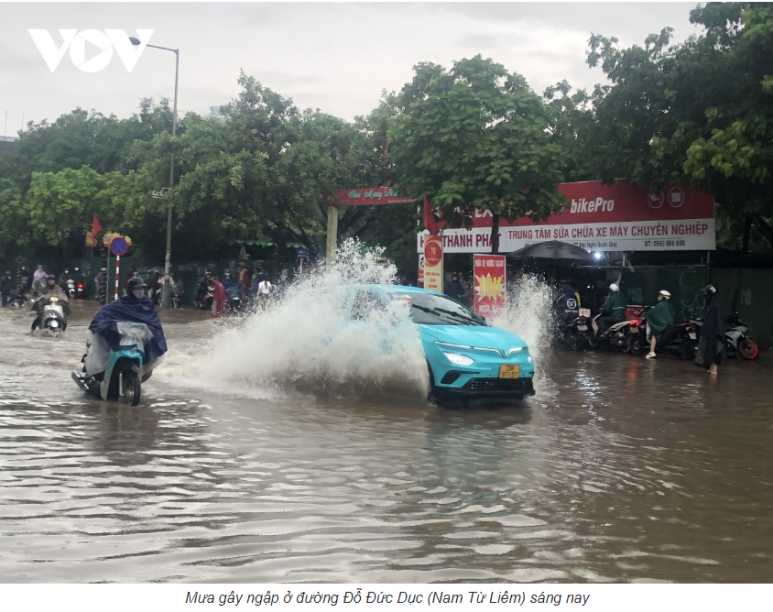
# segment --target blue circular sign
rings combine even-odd
[[[121,237],[115,237],[111,242],[110,249],[112,253],[116,256],[121,256],[125,254],[128,250],[128,245],[125,239]]]

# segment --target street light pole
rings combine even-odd
[[[171,290],[170,276],[171,262],[172,208],[171,199],[168,206],[167,217],[166,252],[165,259],[165,274],[162,298],[162,307],[166,308],[170,306]],[[172,135],[174,141],[176,134],[177,109],[178,97],[179,65],[179,49],[174,49],[148,44],[147,47],[170,51],[174,52],[176,57],[175,80]],[[174,184],[174,162],[175,156],[173,148],[171,156],[169,187],[172,188]],[[130,37],[130,42],[136,46],[142,44],[136,37]]]

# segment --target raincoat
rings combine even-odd
[[[227,312],[227,299],[226,292],[223,286],[219,281],[214,280],[210,282],[215,285],[215,290],[212,303],[211,317],[217,317]]]
[[[658,302],[655,307],[646,312],[645,317],[651,333],[659,340],[663,331],[675,323],[675,311],[669,300],[664,298]]]
[[[56,297],[62,307],[65,317],[70,315],[69,301],[67,295],[58,284],[52,287],[46,287],[32,305],[31,310],[35,311],[38,316],[42,316],[43,314],[45,305],[49,303],[49,298]]]
[[[100,308],[89,326],[89,330],[107,340],[111,350],[120,351],[120,335],[118,329],[118,322],[124,322],[145,323],[152,334],[152,338],[146,342],[144,347],[145,355],[144,361],[147,363],[155,361],[167,351],[167,346],[164,334],[157,314],[150,300],[145,297],[139,299],[130,293],[117,300]]]
[[[695,365],[707,369],[709,369],[713,363],[719,364],[724,362],[726,357],[726,347],[724,323],[720,314],[720,307],[716,297],[712,297],[708,303],[701,329],[701,333],[695,360]]]

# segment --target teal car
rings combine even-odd
[[[358,318],[358,309],[383,307],[392,299],[409,305],[410,317],[418,329],[429,371],[432,396],[440,398],[475,396],[490,396],[520,399],[535,393],[533,384],[534,364],[526,344],[519,336],[500,328],[489,326],[484,319],[460,303],[445,295],[419,288],[393,285],[359,285],[347,287],[350,297],[350,305],[353,318]]]

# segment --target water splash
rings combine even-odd
[[[283,301],[269,310],[229,324],[196,355],[183,356],[167,361],[168,374],[193,386],[210,389],[225,389],[234,394],[271,398],[275,398],[278,391],[342,395],[360,395],[374,393],[395,393],[426,396],[429,387],[424,355],[416,326],[411,322],[404,304],[393,302],[385,310],[363,300],[358,301],[356,321],[349,316],[357,292],[343,286],[366,283],[385,284],[395,281],[397,271],[394,265],[383,263],[383,249],[367,249],[357,240],[347,240],[341,247],[334,262],[328,266],[321,266],[292,285]]]

